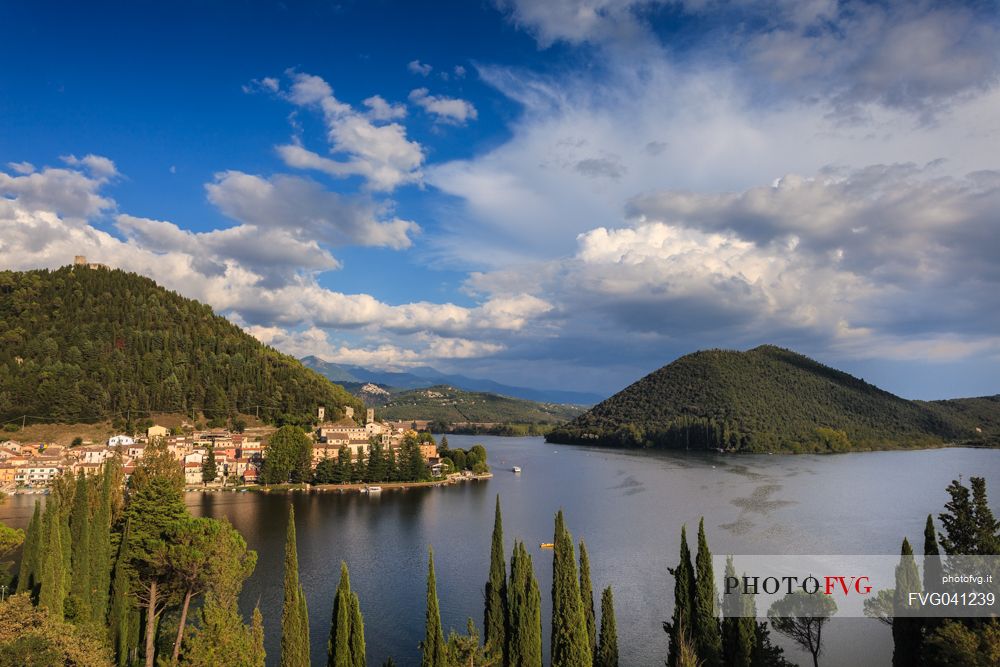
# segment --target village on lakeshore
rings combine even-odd
[[[126,480],[151,443],[161,441],[183,469],[188,489],[252,487],[259,484],[268,440],[277,429],[272,426],[252,426],[231,430],[224,428],[201,428],[202,424],[185,421],[171,428],[157,424],[150,425],[143,433],[113,435],[100,443],[76,438],[72,445],[11,439],[0,441],[0,492],[12,494],[45,493],[52,482],[63,473],[89,476],[99,474],[105,462],[120,454]],[[327,420],[325,407],[317,410],[317,426],[306,433],[311,441],[311,465],[313,469],[325,460],[336,460],[345,452],[353,464],[366,461],[373,445],[380,445],[384,451],[398,454],[407,440],[415,442],[432,480],[481,479],[491,476],[487,471],[456,471],[450,460],[439,455],[438,446],[428,431],[429,420],[381,421],[376,419],[374,409],[367,409],[363,425],[356,420],[354,408],[346,405],[343,418],[333,421]],[[206,461],[210,455],[215,459],[215,479],[205,479]]]

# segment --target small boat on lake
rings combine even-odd
[[[359,490],[362,493],[366,493],[370,494],[375,493],[380,493],[382,490],[382,486],[373,485],[371,486],[367,486]]]
[[[512,472],[516,474],[518,474],[522,472],[522,469],[518,466],[513,466],[512,468]]]

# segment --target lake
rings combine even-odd
[[[390,654],[399,665],[419,664],[418,642],[423,638],[427,547],[433,545],[443,627],[463,631],[470,615],[481,629],[495,496],[501,496],[508,559],[515,537],[528,543],[542,593],[545,655],[550,611],[551,552],[537,546],[552,539],[554,513],[561,507],[574,538],[587,541],[598,610],[600,589],[614,587],[621,665],[663,665],[668,642],[660,624],[672,613],[672,579],[666,569],[677,564],[680,526],[686,523],[693,539],[699,518],[704,516],[710,547],[715,554],[897,554],[904,535],[920,550],[927,513],[939,514],[946,500],[945,486],[956,477],[987,476],[993,507],[1000,505],[1000,451],[965,449],[862,453],[824,456],[756,456],[620,451],[545,444],[541,438],[449,436],[452,448],[484,443],[495,474],[493,480],[440,488],[387,491],[372,498],[359,493],[188,494],[187,503],[195,515],[228,518],[259,554],[258,568],[245,587],[243,601],[247,611],[259,600],[266,621],[268,665],[277,665],[282,595],[282,565],[288,503],[295,504],[301,579],[308,599],[314,664],[325,664],[327,637],[340,560],[346,560],[365,618],[369,665],[379,665]],[[891,638],[888,628],[866,618],[834,621],[824,633],[823,665],[882,665],[891,662]],[[27,525],[34,497],[16,495],[0,508],[0,520],[15,526]],[[788,658],[805,665],[809,656],[782,641]],[[509,471],[514,464],[524,469],[519,476]]]

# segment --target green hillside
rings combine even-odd
[[[583,411],[582,407],[562,404],[540,403],[482,392],[471,392],[444,385],[437,385],[425,389],[409,390],[393,394],[378,412],[384,418],[392,420],[407,420],[422,419],[449,424],[468,422],[485,423],[517,423],[554,424],[574,418]]]
[[[549,442],[592,444],[623,447],[647,447],[765,451],[788,450],[811,451],[847,451],[854,448],[876,448],[936,445],[950,442],[988,438],[1000,432],[1000,403],[995,399],[971,399],[925,403],[905,400],[852,376],[785,349],[765,345],[745,352],[712,350],[687,355],[645,377],[548,435]]]
[[[301,365],[297,360],[266,346],[202,304],[166,290],[149,279],[125,271],[66,267],[54,271],[0,272],[0,421],[7,422],[29,415],[28,421],[88,422],[158,412],[204,413],[211,418],[224,418],[242,411],[269,420],[308,418],[322,404],[335,417],[342,414],[341,407],[349,404],[360,410],[361,402],[337,385]]]

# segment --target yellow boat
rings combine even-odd
[[[540,543],[539,547],[543,549],[550,549],[554,548],[554,543]]]

